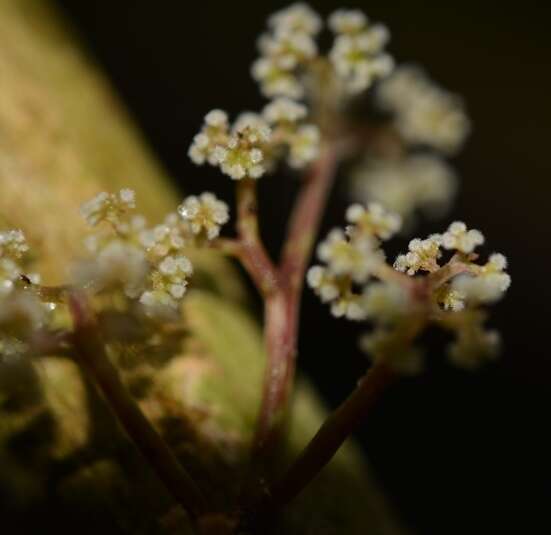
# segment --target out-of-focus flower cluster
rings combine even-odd
[[[394,64],[392,58],[384,52],[384,48],[389,39],[389,34],[386,28],[379,24],[371,25],[362,11],[341,9],[331,14],[328,20],[328,26],[335,35],[334,41],[327,57],[319,55],[316,37],[324,26],[321,17],[306,4],[297,3],[271,16],[268,21],[269,31],[261,36],[258,41],[260,56],[252,65],[252,75],[260,84],[263,94],[269,98],[283,96],[294,99],[299,99],[307,96],[308,78],[316,68],[323,67],[342,88],[344,94],[357,94],[369,88],[374,81],[389,74]]]
[[[510,284],[510,276],[505,272],[506,260],[503,255],[495,253],[483,264],[477,263],[476,248],[484,243],[484,236],[477,230],[469,230],[463,222],[453,222],[445,233],[432,235],[425,239],[413,239],[406,254],[399,255],[392,266],[387,263],[380,245],[400,230],[401,220],[399,215],[388,212],[378,204],[371,203],[367,208],[354,204],[347,210],[346,219],[349,224],[345,230],[335,229],[318,245],[317,256],[323,264],[311,267],[307,275],[308,282],[322,301],[329,304],[333,315],[359,321],[369,320],[374,326],[370,333],[362,337],[361,346],[374,359],[384,359],[403,372],[415,372],[421,368],[423,352],[414,343],[429,324],[435,324],[454,332],[456,339],[447,351],[454,362],[465,367],[476,367],[482,360],[496,356],[499,346],[498,332],[484,330],[486,314],[482,307],[501,299]]]
[[[296,168],[302,168],[315,159],[319,151],[320,134],[317,127],[304,121],[307,115],[307,107],[288,98],[277,98],[265,106],[261,114],[246,112],[238,116],[234,124],[230,126],[227,114],[220,110],[213,110],[206,115],[204,125],[200,133],[196,135],[189,150],[189,156],[195,164],[201,165],[207,162],[212,165],[219,166],[222,172],[237,181],[246,178],[257,179],[274,167],[278,159],[285,155],[289,166]]]
[[[354,176],[353,191],[355,198],[365,201],[376,201],[399,213],[410,223],[414,220],[415,213],[419,210],[429,215],[441,215],[447,210],[456,190],[456,175],[443,157],[456,154],[462,146],[470,130],[470,124],[461,99],[436,85],[417,67],[401,66],[379,84],[376,95],[379,107],[390,115],[390,121],[386,126],[394,135],[393,150],[388,154],[368,153],[364,163]]]
[[[95,227],[104,222],[110,223],[108,227],[100,229],[87,238],[86,245],[93,258],[80,262],[76,267],[74,275],[76,283],[98,293],[108,293],[119,292],[127,298],[137,300],[152,314],[168,309],[175,309],[185,293],[189,278],[193,272],[192,264],[184,254],[185,248],[217,237],[221,226],[229,220],[228,206],[210,193],[187,197],[178,209],[178,213],[169,214],[163,223],[152,227],[148,227],[145,218],[132,212],[135,207],[134,194],[131,190],[122,190],[117,194],[101,193],[82,207],[81,212],[91,226]]]
[[[30,283],[37,283],[41,280],[37,273],[26,273],[26,257],[29,250],[29,246],[22,231],[18,229],[14,229],[0,232],[0,355],[5,358],[25,351],[27,338],[31,332],[39,328],[47,318],[49,305],[41,303],[34,295],[25,291],[25,287]]]

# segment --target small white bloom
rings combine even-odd
[[[340,294],[339,285],[335,276],[328,272],[327,268],[320,266],[312,266],[307,273],[307,283],[320,297],[321,301],[325,303],[330,302],[338,298]]]
[[[368,19],[362,11],[358,10],[338,9],[329,16],[328,21],[329,28],[336,33],[357,33],[363,30],[367,25]]]
[[[215,195],[209,192],[205,192],[198,196],[188,196],[178,208],[178,212],[183,219],[189,224],[192,232],[196,235],[204,233],[209,241],[215,238],[219,235],[221,226],[225,224],[229,219],[229,209],[226,203],[217,199]]]
[[[353,239],[349,240],[341,229],[335,228],[328,234],[327,238],[318,245],[317,252],[319,259],[326,263],[330,272],[337,276],[348,275],[357,283],[364,283],[370,276],[384,260],[384,255],[382,251],[376,248],[374,241],[365,236],[360,239]]]
[[[492,303],[502,298],[509,287],[511,283],[511,277],[503,271],[507,266],[507,261],[504,255],[495,253],[491,255],[487,263],[479,269],[478,273],[470,275],[462,275],[455,278],[453,282],[453,288],[462,293],[468,301],[476,304],[481,303]]]
[[[313,35],[319,32],[322,26],[322,21],[319,15],[306,4],[301,2],[292,5],[271,15],[268,20],[268,24],[275,32],[294,33],[303,33]]]
[[[470,130],[470,123],[460,99],[433,84],[419,68],[406,66],[398,69],[379,86],[377,95],[379,103],[383,108],[395,114],[395,123],[397,128],[406,141],[415,144],[429,145],[447,153],[455,153],[463,143]]]
[[[0,232],[0,257],[15,259],[21,258],[29,249],[24,233],[19,229],[8,230]]]
[[[410,241],[408,248],[409,252],[404,255],[400,255],[395,259],[394,268],[399,271],[405,272],[409,275],[414,275],[417,271],[422,270],[432,272],[440,268],[437,261],[441,255],[440,247],[442,240],[440,235],[434,234],[423,240],[417,238]]]
[[[442,246],[447,249],[453,249],[467,254],[473,252],[476,247],[484,243],[484,237],[480,231],[472,229],[473,230],[468,230],[464,222],[452,222],[447,231],[442,236]]]
[[[401,217],[397,214],[386,211],[379,203],[370,203],[366,209],[361,204],[353,204],[347,209],[346,216],[347,221],[355,225],[359,232],[376,236],[383,240],[387,240],[400,230],[401,226]]]
[[[263,116],[269,123],[274,124],[282,122],[295,123],[307,116],[307,110],[305,106],[288,98],[280,97],[266,105],[263,111]]]
[[[290,137],[289,144],[289,153],[288,162],[290,166],[296,169],[302,168],[315,160],[319,156],[321,135],[317,126],[308,124],[300,126]]]
[[[409,302],[407,294],[402,287],[395,284],[380,282],[369,284],[366,288],[362,297],[362,305],[365,312],[365,317],[380,323],[391,323],[402,317],[407,313],[409,306]]]
[[[118,194],[112,193],[101,192],[92,199],[81,206],[81,213],[90,226],[95,226],[104,221],[106,221],[114,225],[119,225],[121,222],[121,216],[130,210],[135,208],[135,194],[133,190],[129,189],[121,189]]]
[[[353,181],[353,195],[364,202],[373,201],[380,203],[388,209],[399,214],[406,220],[410,220],[418,209],[430,215],[441,215],[447,210],[456,191],[457,180],[455,174],[449,165],[443,159],[430,155],[413,155],[401,160],[371,160],[356,172]]]
[[[103,291],[121,288],[128,297],[133,298],[137,297],[144,287],[149,268],[144,252],[135,246],[119,240],[113,240],[101,249],[94,260],[83,262],[76,266],[75,277],[77,284],[92,288],[96,291]]]

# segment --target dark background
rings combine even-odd
[[[435,80],[464,96],[475,128],[466,148],[454,162],[462,178],[460,195],[452,214],[444,220],[425,225],[418,234],[441,230],[455,217],[485,233],[490,248],[508,255],[513,282],[505,301],[496,306],[491,319],[504,335],[505,348],[501,361],[473,375],[450,368],[439,356],[442,341],[436,335],[429,345],[434,354],[428,372],[421,377],[404,380],[389,392],[359,434],[377,475],[407,524],[420,534],[496,533],[508,527],[525,534],[551,533],[549,514],[551,442],[548,433],[551,392],[551,367],[549,359],[549,290],[551,162],[549,152],[551,111],[549,101],[551,93],[549,18],[551,11],[544,3],[523,2],[510,7],[499,2],[347,2],[347,7],[364,7],[371,19],[385,22],[392,31],[391,51],[399,61],[414,61],[424,65]],[[214,170],[192,166],[185,153],[206,112],[217,106],[234,114],[244,109],[257,110],[265,103],[249,75],[249,67],[256,54],[254,43],[269,13],[287,4],[280,2],[160,2],[127,0],[86,2],[58,0],[130,109],[161,161],[187,193],[211,189],[231,201],[231,182]],[[356,347],[357,327],[332,318],[306,290],[300,344],[300,365],[313,379],[329,404],[336,405],[346,396],[367,365]],[[261,211],[265,238],[277,254],[297,181],[284,173],[262,179]],[[340,223],[346,202],[343,183],[336,187],[323,230]],[[324,15],[342,5],[333,0],[310,2]]]

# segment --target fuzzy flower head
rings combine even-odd
[[[30,337],[33,331],[41,327],[46,317],[45,313],[45,309],[41,302],[32,294],[24,292],[14,292],[7,295],[0,294],[0,344],[3,338],[14,339],[22,341]]]
[[[394,265],[395,269],[402,272],[406,272],[409,275],[413,275],[420,270],[430,272],[436,271],[439,267],[437,260],[441,257],[440,247],[442,240],[440,235],[435,234],[423,240],[417,238],[410,241],[408,253],[399,255],[396,259]]]
[[[196,235],[204,234],[209,241],[219,236],[221,226],[225,224],[229,219],[229,209],[226,203],[217,199],[215,195],[209,192],[205,192],[198,196],[188,196],[178,208],[178,212],[183,220],[188,223],[193,234]]]
[[[90,226],[96,226],[100,223],[105,221],[116,227],[121,221],[121,217],[129,211],[135,208],[135,194],[133,190],[129,189],[122,189],[117,193],[113,193],[101,192],[92,199],[81,206],[81,213]]]
[[[383,52],[385,46],[389,39],[389,33],[386,27],[379,24],[368,27],[367,17],[357,10],[339,10],[331,15],[329,19],[329,25],[336,35],[333,47],[330,52],[329,56],[337,75],[343,83],[347,91],[353,94],[359,93],[369,88],[375,80],[388,76],[393,70],[394,62],[391,56]]]
[[[508,265],[505,256],[494,252],[490,257],[487,263],[471,274],[462,275],[456,278],[453,282],[453,286],[454,290],[460,293],[468,301],[474,304],[481,304],[492,303],[501,299],[511,284],[511,278],[509,274],[504,271]]]
[[[214,166],[218,163],[214,155],[214,151],[220,142],[224,142],[228,133],[229,125],[227,113],[218,109],[210,111],[204,118],[204,124],[202,130],[195,136],[191,145],[188,151],[188,155],[193,162],[197,165],[202,165],[207,162]]]
[[[381,84],[378,91],[378,100],[381,107],[393,113],[395,117],[395,126],[408,143],[427,145],[447,153],[455,153],[462,145],[470,130],[470,123],[460,99],[432,83],[420,69],[406,66],[399,69]]]
[[[354,174],[352,188],[354,197],[364,202],[373,201],[381,204],[390,210],[399,214],[408,222],[414,218],[418,210],[430,216],[440,215],[446,212],[456,191],[457,181],[455,174],[449,165],[443,159],[430,155],[412,155],[398,160],[369,160]]]
[[[366,209],[361,204],[354,204],[349,207],[346,212],[346,220],[354,225],[357,232],[362,234],[375,236],[382,240],[387,240],[400,230],[401,226],[401,217],[397,214],[385,210],[380,204],[374,203],[370,203]]]
[[[9,258],[13,260],[19,260],[29,249],[28,245],[23,232],[18,229],[9,230],[0,232],[0,258]]]
[[[484,237],[480,231],[474,229],[468,230],[464,222],[453,222],[445,233],[441,237],[442,246],[447,249],[456,250],[459,252],[467,254],[472,253],[476,247],[484,243]]]
[[[364,282],[372,273],[382,261],[382,255],[380,251],[376,249],[376,244],[374,240],[363,236],[359,239],[349,239],[341,229],[335,228],[330,232],[325,240],[320,243],[317,250],[318,258],[327,264],[330,272],[338,276],[346,275],[351,277],[354,281],[359,283]]]
[[[314,37],[320,30],[322,26],[321,18],[307,4],[297,3],[273,15],[268,19],[269,32],[261,36],[258,42],[258,47],[261,54],[260,58],[255,61],[252,67],[252,75],[260,83],[262,91],[266,97],[286,97],[294,99],[302,98],[304,91],[300,78],[300,71],[317,56],[317,47]]]
[[[286,97],[279,97],[266,105],[263,111],[263,116],[269,124],[286,123],[294,123],[306,117],[307,113],[307,107]]]

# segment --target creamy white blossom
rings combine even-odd
[[[121,221],[121,216],[135,208],[135,194],[133,190],[129,189],[122,189],[117,193],[113,193],[101,192],[92,199],[81,206],[81,213],[90,226],[95,226],[104,221],[111,223],[113,225],[118,225]]]
[[[406,220],[410,220],[418,209],[431,216],[443,214],[448,208],[457,188],[457,180],[454,172],[448,164],[440,158],[426,154],[417,154],[397,160],[369,160],[360,168],[355,173],[352,186],[353,195],[364,202],[373,201],[380,203],[386,208],[400,215]]]
[[[225,224],[229,219],[229,209],[226,203],[216,198],[215,195],[209,192],[205,192],[198,196],[188,196],[178,208],[178,212],[183,219],[189,224],[193,234],[197,235],[204,233],[207,239],[211,240],[215,238],[219,235],[221,226]]]
[[[218,144],[225,141],[229,128],[228,116],[226,111],[215,109],[208,112],[204,119],[204,124],[201,132],[196,135],[188,151],[188,155],[193,162],[197,165],[201,165],[207,162],[212,165],[216,165],[217,161],[213,153]]]
[[[446,232],[442,236],[442,246],[447,249],[456,250],[465,253],[472,253],[476,247],[484,243],[484,237],[480,231],[475,229],[467,230],[465,223],[457,221],[451,224]]]
[[[263,116],[269,123],[274,124],[284,122],[294,123],[306,117],[307,113],[307,107],[286,97],[279,97],[266,105],[263,111]]]
[[[406,291],[402,287],[397,284],[382,282],[373,282],[365,288],[362,298],[362,306],[365,313],[365,317],[381,323],[390,323],[400,318],[407,312],[410,307],[410,301]]]
[[[466,300],[475,304],[482,303],[491,303],[501,299],[511,284],[511,278],[509,274],[504,272],[507,265],[506,258],[501,254],[492,254],[486,265],[480,267],[477,273],[461,275],[455,278],[453,282],[453,288],[457,291],[464,295]]]
[[[396,70],[393,75],[384,80],[379,86],[378,95],[379,104],[385,109],[394,113],[396,126],[400,133],[408,143],[428,145],[448,153],[454,153],[461,147],[470,130],[470,123],[460,99],[432,83],[419,68],[408,66],[404,66]]]
[[[12,229],[0,232],[0,257],[15,259],[20,259],[29,249],[29,247],[24,234],[22,230],[18,229]]]
[[[440,247],[442,240],[440,235],[434,234],[423,240],[417,238],[410,241],[408,246],[409,252],[405,254],[398,255],[395,261],[394,266],[398,271],[405,272],[409,275],[413,275],[420,270],[431,272],[436,270],[439,266],[437,261],[441,255]]]
[[[402,221],[400,216],[386,210],[379,203],[369,203],[367,209],[363,206],[359,204],[354,204],[349,207],[346,212],[346,220],[354,225],[359,232],[375,236],[383,240],[389,239],[400,230]]]
[[[371,86],[375,80],[388,76],[394,68],[394,62],[391,56],[383,51],[389,39],[388,29],[383,25],[379,24],[368,26],[366,17],[359,10],[338,10],[329,17],[329,27],[337,34],[332,48],[329,57],[337,74],[343,82],[346,89],[353,94],[363,91]]]
[[[384,261],[384,255],[373,240],[368,237],[362,237],[359,239],[348,239],[344,232],[340,228],[336,228],[330,231],[326,239],[319,244],[317,250],[318,258],[327,264],[330,272],[338,276],[347,275],[351,277],[356,283],[364,283],[374,271]]]
[[[149,268],[144,251],[136,246],[118,239],[111,241],[96,254],[94,259],[83,261],[76,265],[74,272],[75,282],[79,285],[92,289],[97,292],[112,291],[120,288],[129,298],[136,298],[145,286]]]
[[[299,2],[291,5],[271,15],[268,20],[268,25],[277,32],[285,32],[302,33],[312,35],[318,33],[321,29],[322,25],[322,21],[319,15],[309,6],[305,3]]]
[[[299,127],[289,135],[289,150],[288,163],[292,168],[299,169],[304,167],[315,160],[319,157],[321,136],[318,126],[307,124]]]

